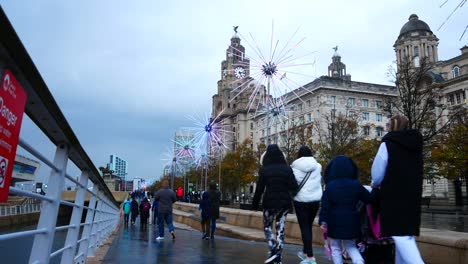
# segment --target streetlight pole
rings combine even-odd
[[[267,107],[267,131],[266,138],[265,142],[267,147],[270,143],[270,106],[269,102],[270,98],[269,99],[270,93],[270,75],[267,75],[267,103],[266,101]]]
[[[175,174],[175,170],[177,158],[175,156],[172,161],[172,167],[171,182],[171,189],[174,190],[174,184]]]

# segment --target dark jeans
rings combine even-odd
[[[301,233],[303,244],[303,252],[309,257],[313,257],[312,242],[312,226],[318,210],[319,208],[319,202],[306,202],[308,203],[294,201],[294,205],[299,226],[300,226]]]
[[[164,223],[165,221],[168,226],[169,232],[173,232],[174,230],[174,228],[172,220],[172,212],[170,213],[164,213],[158,212],[158,221],[159,235],[160,237],[164,237]]]
[[[128,224],[129,218],[129,214],[124,214],[124,220],[125,224]]]
[[[158,212],[156,209],[154,212],[153,210],[153,222],[152,220],[153,225],[156,225],[156,223]]]
[[[367,247],[367,249],[363,255],[364,259],[366,263],[377,263],[390,264],[394,263],[395,255],[395,249],[394,244],[381,245],[369,244]]]

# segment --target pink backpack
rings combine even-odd
[[[381,234],[380,219],[380,215],[379,213],[374,221],[374,218],[372,216],[372,207],[369,203],[366,208],[367,210],[367,214],[369,222],[370,230],[371,228],[372,233],[376,239],[381,239]]]

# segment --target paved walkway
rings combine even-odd
[[[155,241],[155,236],[153,232],[153,226],[149,225],[146,231],[140,229],[139,225],[131,226],[126,228],[121,226],[109,250],[105,256],[102,263],[114,263],[137,264],[153,263],[189,263],[193,264],[198,263],[208,264],[213,263],[263,263],[266,257],[267,247],[266,243],[247,241],[220,236],[216,236],[214,240],[202,240],[200,231],[196,231],[185,225],[175,224],[176,228],[176,240],[173,241],[166,229],[165,236],[165,240],[159,241]],[[295,254],[303,248],[301,246],[293,245],[285,245],[283,256],[283,263],[287,264],[292,263],[299,263],[300,259]],[[333,263],[325,258],[323,248],[319,247],[314,247],[314,252],[318,263]]]

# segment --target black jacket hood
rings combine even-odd
[[[392,131],[388,133],[383,137],[382,141],[385,142],[391,142],[395,144],[397,144],[410,151],[422,151],[423,141],[421,133],[417,130],[413,129],[410,130]]]

